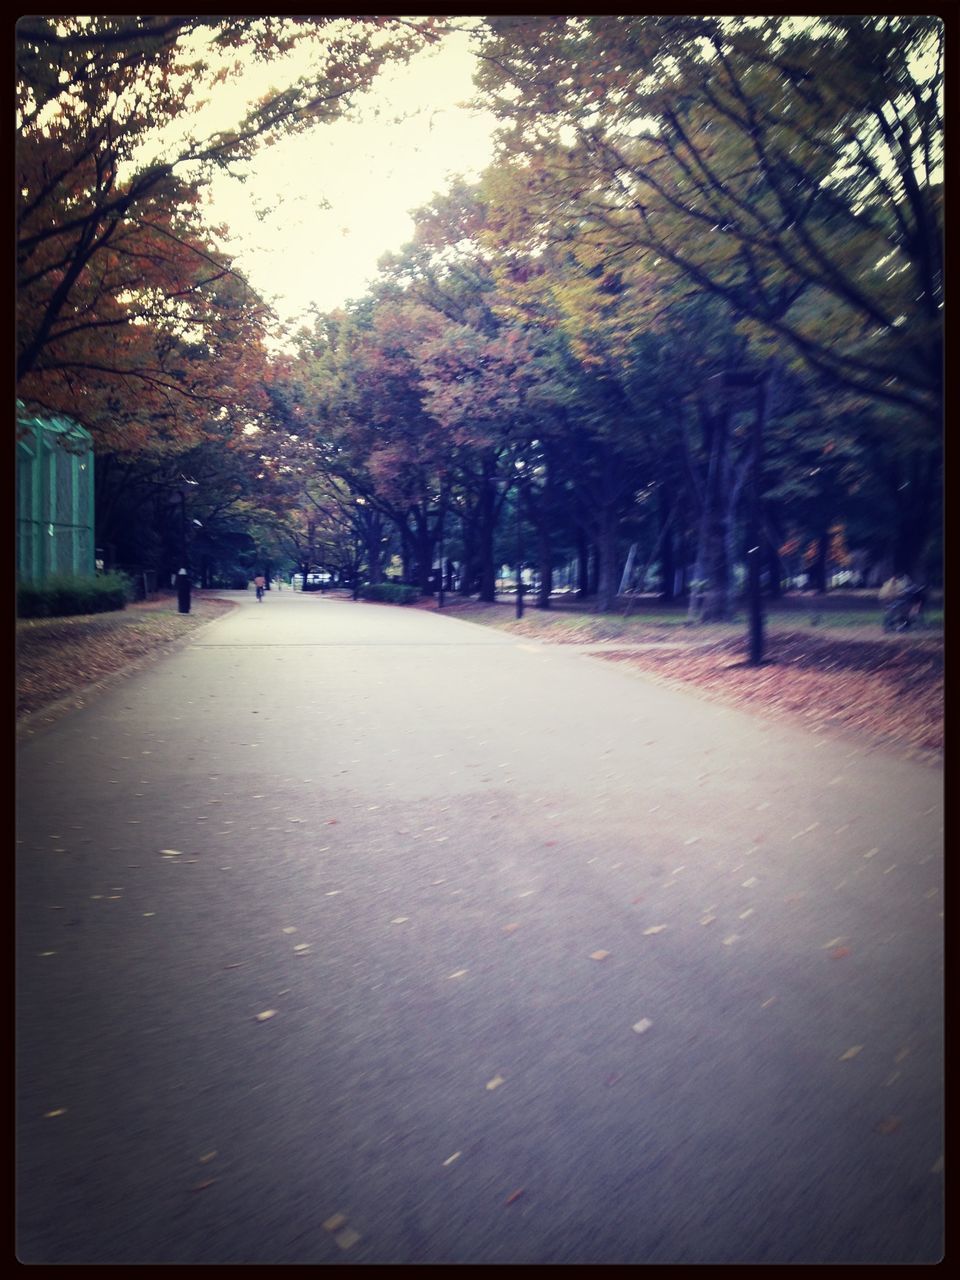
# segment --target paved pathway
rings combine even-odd
[[[177,652],[27,740],[20,748],[18,878],[18,1257],[27,1262],[930,1262],[942,1253],[942,940],[940,771],[884,753],[748,717],[567,649],[535,645],[435,614],[271,592],[261,606],[251,596]]]

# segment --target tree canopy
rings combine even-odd
[[[203,197],[208,176],[224,167],[238,174],[259,146],[344,115],[387,65],[442,37],[453,20],[358,17],[23,17],[18,25],[18,394],[32,409],[65,412],[90,426],[113,479],[102,484],[104,529],[132,493],[158,495],[169,525],[181,477],[202,471],[204,492],[189,495],[211,543],[247,532],[263,558],[335,565],[343,581],[380,580],[395,552],[405,578],[430,591],[441,571],[463,591],[492,600],[501,564],[535,565],[542,608],[557,574],[609,609],[633,571],[669,599],[686,594],[692,618],[727,617],[744,577],[775,592],[801,562],[824,587],[830,561],[938,572],[943,368],[943,24],[926,16],[725,17],[523,15],[474,19],[477,100],[499,118],[497,159],[478,183],[456,179],[415,214],[412,242],[382,259],[379,278],[361,299],[313,319],[280,353],[267,341],[275,320],[224,249]],[[281,82],[229,128],[205,128],[201,103],[251,62],[273,65]]]

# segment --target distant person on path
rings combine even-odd
[[[924,612],[928,587],[915,584],[908,572],[902,575],[891,577],[883,585],[879,593],[879,601],[885,605],[883,622],[884,630],[904,631],[914,624],[922,626],[926,624]]]
[[[883,603],[889,603],[913,588],[914,584],[909,574],[905,573],[899,576],[895,575],[887,579],[882,586],[879,593],[879,600]]]
[[[263,595],[266,583],[265,578],[262,574],[256,576],[255,580],[257,602],[262,602]]]

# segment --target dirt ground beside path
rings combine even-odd
[[[768,618],[765,665],[755,669],[745,664],[746,623],[686,628],[675,619],[655,621],[638,612],[625,619],[620,615],[590,615],[562,607],[547,613],[529,608],[521,621],[514,617],[514,603],[492,605],[454,602],[445,613],[542,642],[592,646],[597,657],[632,667],[657,680],[767,716],[797,720],[815,732],[839,731],[871,743],[902,749],[906,755],[936,764],[943,751],[944,665],[943,632],[936,628],[887,635],[880,629],[879,615],[865,610],[819,615],[817,625],[811,625],[812,611],[797,610]]]
[[[816,732],[834,729],[904,748],[907,755],[938,761],[943,747],[943,643],[898,645],[787,632],[770,637],[765,665],[753,669],[744,663],[743,642],[726,641],[700,650],[612,651],[599,655],[609,660],[623,662],[667,683],[696,689],[701,694],[737,704],[764,715],[797,719]]]
[[[17,685],[16,712],[18,722],[66,700],[70,705],[82,705],[93,688],[103,687],[111,678],[137,668],[166,647],[234,607],[230,601],[194,595],[190,614],[179,614],[175,595],[128,605],[125,610],[92,615],[19,620],[16,632]]]

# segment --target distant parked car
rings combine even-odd
[[[309,572],[307,575],[307,586],[324,586],[329,584],[332,580],[332,575],[328,572]],[[295,589],[303,589],[303,574],[295,574],[292,578],[292,584]]]

